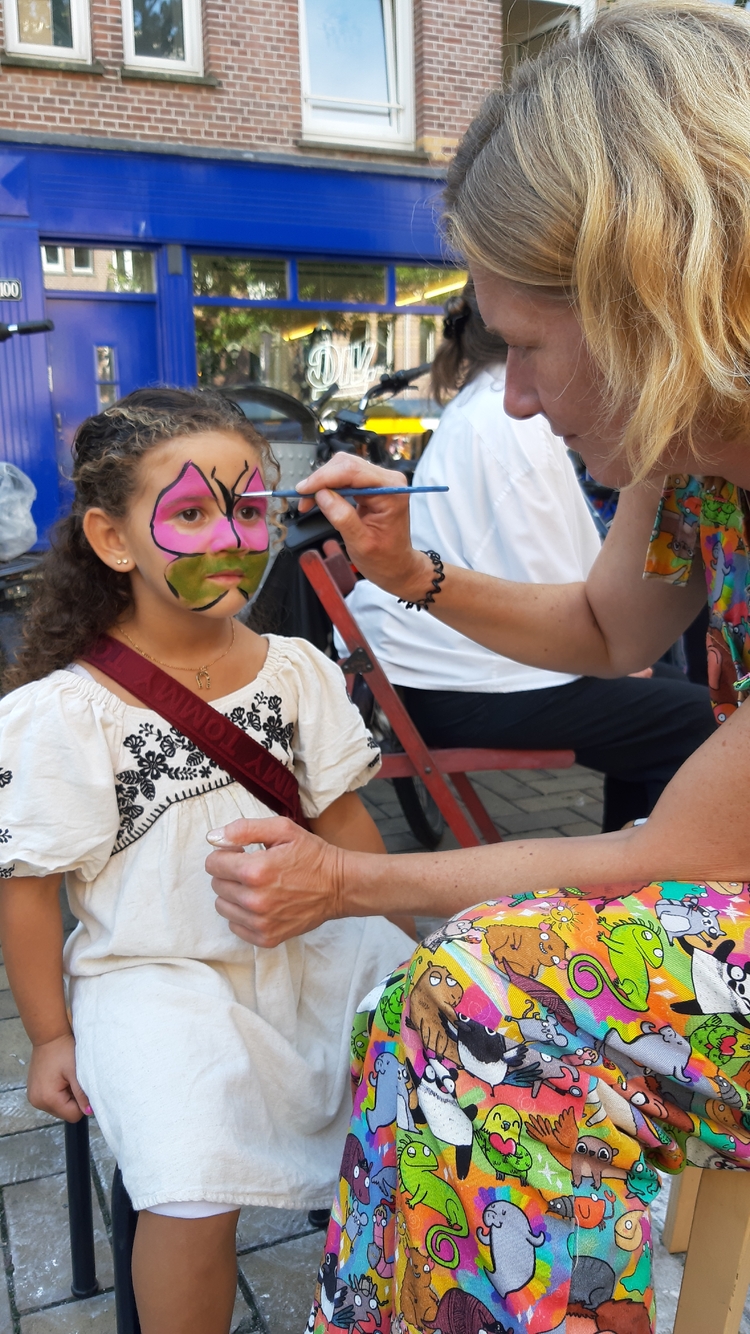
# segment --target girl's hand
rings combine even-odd
[[[69,1033],[33,1047],[27,1086],[27,1096],[31,1105],[54,1116],[69,1122],[78,1122],[82,1115],[92,1115],[92,1110],[88,1098],[78,1082],[76,1075],[75,1052],[75,1041],[73,1035]]]
[[[363,497],[354,507],[347,499],[319,487],[374,486],[393,486],[403,483],[402,474],[377,467],[353,456],[341,453],[300,484],[297,489],[302,496],[315,491],[314,499],[323,513],[342,535],[350,560],[365,577],[392,594],[413,601],[423,598],[430,588],[434,573],[432,563],[425,554],[411,548],[408,496]],[[312,508],[313,500],[303,500],[299,507],[302,513]]]
[[[326,921],[343,915],[340,909],[344,851],[307,832],[287,818],[235,820],[222,830],[211,831],[207,839],[217,848],[207,857],[206,868],[212,878],[212,886],[217,896],[216,911],[229,921],[231,931],[254,945],[270,948],[313,929]],[[248,853],[243,848],[250,844],[264,844],[265,848]]]

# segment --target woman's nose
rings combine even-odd
[[[522,355],[512,347],[508,353],[505,378],[504,407],[509,416],[518,419],[526,419],[534,416],[541,412],[541,405],[529,367]]]

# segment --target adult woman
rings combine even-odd
[[[457,156],[448,189],[448,225],[471,266],[482,316],[509,343],[505,406],[516,417],[541,411],[599,479],[627,489],[608,540],[585,585],[524,588],[451,567],[440,585],[431,558],[409,548],[405,513],[380,501],[352,510],[332,494],[317,496],[365,576],[414,603],[433,595],[433,614],[492,648],[530,663],[610,677],[645,667],[695,618],[708,576],[712,694],[723,726],[681,767],[643,827],[586,839],[548,840],[377,862],[325,851],[304,835],[259,821],[226,831],[237,842],[263,839],[266,854],[218,853],[211,859],[220,910],[255,943],[270,943],[331,913],[366,913],[368,904],[454,914],[484,895],[516,896],[474,909],[413,958],[408,974],[388,985],[371,1015],[343,1181],[329,1236],[317,1324],[335,1323],[341,1306],[369,1303],[372,1329],[386,1303],[401,1328],[453,1328],[457,1309],[475,1328],[562,1332],[569,1311],[590,1331],[652,1328],[648,1201],[659,1185],[643,1154],[674,1171],[685,1162],[748,1164],[747,1057],[750,835],[741,802],[750,773],[750,711],[735,707],[749,684],[745,486],[750,488],[750,27],[741,11],[695,5],[621,4],[599,14],[588,33],[521,67],[507,96],[491,97]],[[382,1189],[382,1233],[345,1227],[363,1161]],[[328,485],[373,477],[365,465],[337,460],[323,474]],[[395,1281],[391,1275],[397,1222],[400,1229]],[[548,885],[591,887],[550,893]]]
[[[646,674],[608,679],[553,672],[511,661],[459,633],[435,617],[419,616],[369,580],[359,581],[347,601],[391,682],[401,687],[403,702],[430,747],[572,748],[580,762],[605,773],[603,831],[620,829],[630,820],[647,816],[683,761],[716,729],[707,690],[661,662]],[[472,283],[446,304],[445,335],[431,367],[433,394],[455,394],[418,466],[414,485],[449,485],[451,494],[415,495],[409,506],[413,546],[439,551],[444,562],[524,584],[580,582],[586,578],[602,545],[565,449],[539,414],[518,422],[502,411],[507,346],[482,323]]]

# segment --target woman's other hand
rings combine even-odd
[[[361,498],[354,507],[347,499],[323,488],[362,487],[391,487],[403,484],[404,480],[400,473],[377,467],[353,456],[341,453],[297,486],[302,497],[309,495],[312,499],[301,501],[300,511],[307,512],[315,502],[344,540],[349,558],[360,573],[388,592],[411,601],[423,598],[430,587],[434,574],[432,563],[425,554],[411,548],[408,496],[378,496]]]
[[[76,1074],[75,1041],[71,1032],[33,1046],[27,1086],[27,1097],[33,1107],[69,1122],[78,1122],[83,1115],[91,1115],[92,1111],[88,1098],[78,1082]]]
[[[286,940],[311,930],[328,920],[341,917],[344,851],[306,831],[288,818],[234,820],[222,830],[212,831],[207,837],[216,849],[207,857],[206,868],[212,879],[217,912],[228,920],[232,931],[253,945],[272,948]],[[249,854],[243,850],[250,844],[265,846]]]

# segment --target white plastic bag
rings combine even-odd
[[[0,461],[0,560],[11,560],[28,551],[37,541],[37,529],[31,514],[31,507],[37,495],[36,488],[28,476],[13,464]]]

